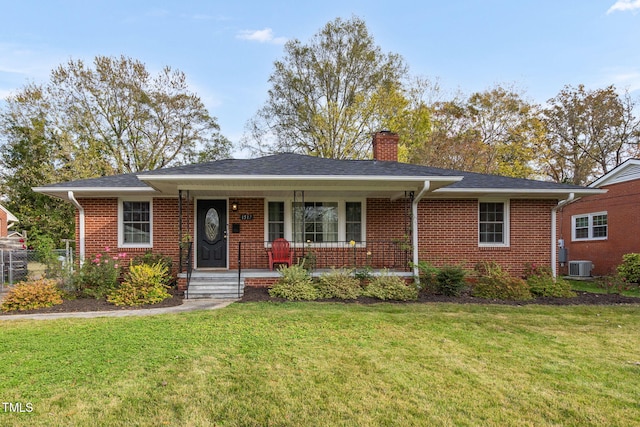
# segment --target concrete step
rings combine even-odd
[[[207,280],[203,278],[199,278],[196,280],[191,280],[187,293],[187,298],[191,299],[202,298],[233,299],[242,298],[244,291],[244,284],[242,283],[238,287],[237,279],[229,280],[221,280],[217,278],[214,280]]]

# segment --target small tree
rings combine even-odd
[[[263,153],[290,151],[330,158],[368,158],[372,133],[381,129],[382,111],[391,107],[380,102],[389,99],[381,94],[395,93],[407,68],[398,54],[386,54],[376,45],[365,24],[361,19],[355,17],[350,20],[337,19],[328,23],[306,44],[294,39],[286,43],[284,59],[275,62],[267,101],[248,125],[249,132],[244,139],[244,145],[254,152]]]

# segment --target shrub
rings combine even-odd
[[[564,298],[569,297],[575,297],[576,295],[571,289],[570,283],[560,278],[554,278],[550,267],[546,266],[538,266],[534,264],[525,264],[525,277],[531,293],[536,296],[547,297],[560,297]]]
[[[619,274],[615,274],[613,275],[600,277],[596,281],[597,286],[602,289],[605,290],[607,294],[620,294],[624,291],[632,289],[632,285],[628,282]]]
[[[142,255],[138,255],[131,260],[131,265],[136,265],[145,264],[149,265],[160,264],[167,267],[167,272],[171,273],[173,262],[172,258],[163,254],[155,253],[148,251]]]
[[[4,297],[1,307],[3,312],[14,311],[16,310],[21,311],[49,307],[63,303],[61,291],[57,288],[55,279],[42,279],[34,280],[20,283],[11,288],[7,295]]]
[[[125,262],[126,254],[124,253],[112,254],[107,246],[103,252],[96,254],[92,259],[86,259],[79,271],[74,280],[74,286],[77,292],[81,295],[98,299],[106,297],[111,292],[118,287],[119,281],[122,271],[122,267]]]
[[[318,292],[314,286],[309,272],[301,265],[293,265],[289,267],[283,265],[278,270],[282,276],[269,290],[269,294],[274,297],[278,297],[290,300],[314,300],[318,298]]]
[[[332,269],[331,272],[322,274],[319,278],[316,287],[318,291],[318,298],[356,299],[362,294],[362,290],[359,279],[354,276],[352,270],[343,269],[341,270]]]
[[[473,288],[473,295],[477,297],[488,299],[513,300],[527,300],[532,298],[528,284],[523,279],[514,277],[503,271],[501,267],[495,263],[491,262],[484,262],[476,265],[476,271],[478,275],[477,281]]]
[[[65,263],[61,262],[55,250],[56,248],[51,237],[47,236],[39,236],[36,247],[36,251],[39,261],[45,264],[46,268],[45,273],[46,277],[53,279],[58,279],[65,286],[71,283],[73,267],[71,263]]]
[[[640,253],[631,253],[623,255],[623,262],[617,268],[618,273],[626,282],[635,283],[640,283]]]
[[[464,278],[466,274],[462,268],[449,266],[441,268],[436,275],[438,292],[448,296],[460,296],[465,286]]]
[[[421,289],[428,293],[440,293],[437,279],[437,275],[439,271],[438,268],[433,266],[425,261],[419,261],[417,265],[413,264],[412,266],[417,267],[419,276],[420,285]]]
[[[371,280],[373,276],[373,270],[371,266],[365,266],[360,269],[356,270],[354,273],[354,277],[361,282],[367,282]]]
[[[107,297],[107,301],[119,306],[137,306],[145,304],[156,304],[171,296],[167,291],[169,279],[168,267],[159,262],[155,264],[145,264],[131,265],[122,284],[118,288],[111,291]]]
[[[160,264],[166,267],[169,276],[169,280],[168,284],[172,284],[175,285],[176,278],[172,276],[173,259],[169,256],[162,254],[148,251],[143,255],[138,255],[132,259],[130,265],[136,265],[145,264],[149,265]]]
[[[389,274],[388,270],[384,270],[380,275],[373,278],[362,293],[364,295],[383,300],[394,300],[401,301],[416,300],[418,296],[418,291],[416,287],[408,284],[401,278],[397,276]]]

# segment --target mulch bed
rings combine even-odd
[[[183,304],[183,293],[175,290],[169,290],[172,296],[157,304],[150,304],[133,307],[123,307],[114,305],[103,299],[101,300],[90,298],[80,298],[69,300],[64,300],[62,304],[56,305],[52,307],[32,310],[4,312],[0,312],[0,316],[5,315],[28,314],[60,313],[69,312],[83,312],[128,310],[143,309],[159,308],[177,306]]]
[[[484,304],[519,305],[537,304],[550,305],[609,305],[632,304],[640,305],[640,298],[623,296],[616,294],[599,294],[578,291],[575,298],[537,298],[526,301],[516,301],[490,300],[474,297],[468,294],[464,294],[459,297],[449,297],[441,295],[421,294],[417,300],[408,302],[396,301],[385,301],[390,303],[399,304],[435,303]],[[87,298],[80,298],[72,300],[64,300],[62,304],[51,307],[34,310],[5,312],[0,312],[0,315],[33,314],[75,312],[113,311],[118,310],[147,309],[177,306],[183,304],[184,293],[173,289],[171,297],[159,303],[134,307],[120,307],[109,303],[105,300],[99,300]],[[257,302],[261,301],[286,302],[281,298],[276,298],[269,296],[267,287],[245,287],[244,295],[240,302]],[[375,298],[361,297],[356,300],[347,301],[336,299],[325,299],[319,301],[364,304],[372,304],[383,302]]]
[[[640,298],[623,296],[618,294],[600,294],[578,291],[576,297],[572,298],[564,298],[542,297],[526,301],[490,300],[474,297],[467,293],[457,297],[451,297],[422,293],[416,301],[403,302],[401,301],[385,301],[397,304],[436,303],[485,304],[520,305],[536,304],[549,305],[608,305],[631,304],[640,304]],[[287,301],[284,299],[271,297],[268,293],[268,288],[264,287],[246,287],[244,291],[244,295],[240,302],[252,302],[265,301],[282,302]],[[367,304],[378,303],[382,302],[381,300],[368,297],[359,297],[357,300],[347,301],[336,299],[327,299],[319,301]]]

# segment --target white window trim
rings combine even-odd
[[[598,241],[607,240],[609,235],[608,224],[608,211],[597,212],[573,215],[571,218],[571,235],[572,241]],[[593,218],[596,216],[600,216],[603,215],[607,215],[607,236],[603,237],[593,237]],[[584,238],[576,238],[576,218],[588,217],[588,237]]]
[[[362,241],[356,244],[357,247],[366,247],[366,198],[356,198],[305,198],[304,202],[338,202],[338,241],[342,242],[346,241],[346,202],[361,202],[361,225]],[[292,210],[293,198],[266,198],[264,205],[264,241],[268,242],[269,237],[268,230],[269,219],[268,218],[268,202],[284,202],[284,238],[293,243],[293,214]],[[321,247],[333,242],[317,243],[304,243],[296,242],[295,244],[299,246]]]
[[[117,228],[118,236],[118,248],[153,248],[153,198],[149,197],[126,197],[118,199],[118,224]],[[125,243],[124,240],[123,213],[123,201],[132,202],[148,202],[150,209],[150,239],[149,243]]]
[[[479,247],[510,247],[510,199],[478,199],[477,208],[477,225],[477,241]],[[503,237],[503,242],[499,243],[488,243],[480,242],[480,203],[503,203],[504,205]]]

